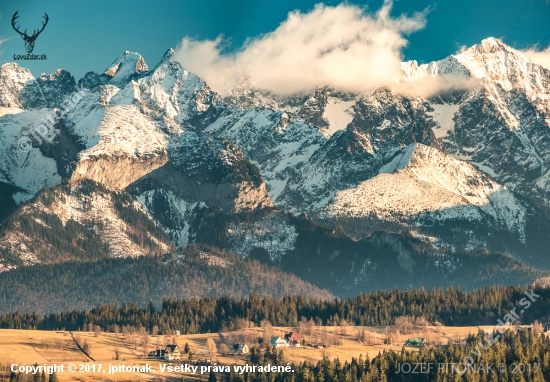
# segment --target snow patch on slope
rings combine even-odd
[[[138,157],[145,155],[162,155],[168,142],[168,138],[155,123],[140,112],[136,106],[132,105],[121,105],[112,107],[106,109],[102,119],[97,128],[97,131],[92,136],[89,142],[97,142],[79,154],[80,161],[103,155]]]
[[[455,114],[459,109],[460,105],[446,104],[431,104],[431,107],[435,110],[432,112],[428,112],[427,114],[432,116],[434,120],[438,123],[439,127],[432,129],[437,139],[438,138],[442,138],[448,135],[449,131],[452,132],[454,131],[454,123],[453,118]]]
[[[110,101],[119,91],[117,87],[110,85],[95,87],[92,91],[86,93],[82,99],[78,102],[72,111],[67,117],[66,120],[69,132],[77,137],[80,143],[89,148],[97,144],[101,137],[97,134],[98,128],[104,117],[108,105]]]
[[[164,229],[176,246],[181,247],[186,247],[190,244],[194,243],[195,236],[192,230],[192,223],[198,210],[207,209],[206,203],[201,202],[190,203],[180,198],[171,191],[166,192],[162,191],[162,196],[157,190],[150,190],[140,194],[135,197],[136,200],[148,214],[159,226],[163,226],[163,224],[155,219],[152,213],[156,199],[161,197],[167,205],[166,212],[170,217],[168,218],[170,221],[169,228],[164,224]]]
[[[330,97],[324,109],[323,118],[329,123],[329,127],[323,130],[327,137],[331,137],[336,131],[345,129],[349,123],[353,120],[353,112],[352,107],[356,102],[355,100],[351,101],[343,101],[337,98]]]

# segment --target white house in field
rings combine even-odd
[[[274,346],[278,348],[281,347],[287,347],[289,346],[288,342],[282,337],[276,336],[271,338],[270,343],[271,346]]]
[[[180,356],[181,354],[178,346],[174,344],[170,344],[166,346],[164,355],[164,359],[168,361],[179,360],[180,360]]]

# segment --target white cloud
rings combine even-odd
[[[550,70],[550,47],[549,47],[542,51],[535,48],[524,50],[520,51],[527,56],[531,61],[544,67],[545,68]]]
[[[0,49],[4,43],[12,39],[14,37],[10,37],[6,38],[0,38]],[[3,48],[2,50],[1,50],[0,51],[0,58],[1,58],[4,52]]]
[[[402,36],[425,27],[425,12],[393,18],[389,15],[392,5],[391,0],[386,0],[380,10],[374,14],[367,14],[360,8],[345,3],[332,8],[318,3],[310,13],[290,12],[287,18],[276,30],[246,42],[242,48],[233,54],[221,54],[221,47],[224,42],[221,37],[213,41],[198,41],[185,37],[177,49],[174,57],[187,69],[204,78],[214,90],[226,94],[245,73],[250,75],[256,87],[278,93],[293,93],[311,90],[317,86],[328,86],[347,91],[366,91],[385,86],[391,86],[401,75],[402,50],[407,44],[407,40]]]
[[[459,77],[452,75],[442,75],[440,74],[436,76],[429,74],[423,74],[421,76],[391,85],[391,89],[399,94],[428,97],[443,92],[453,90],[462,89],[466,90],[471,89],[475,89],[479,87],[481,82],[480,79],[472,77]]]

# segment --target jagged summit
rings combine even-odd
[[[23,106],[19,100],[19,96],[28,83],[34,81],[35,79],[31,72],[27,69],[20,66],[14,62],[4,64],[0,68],[0,106],[22,108]]]
[[[488,37],[490,38],[483,39],[480,43],[476,44],[462,52],[461,54],[470,54],[474,53],[481,54],[492,54],[500,52],[519,54],[519,52],[498,39],[493,37]]]
[[[153,70],[154,71],[155,71],[163,64],[168,61],[172,60],[173,54],[174,56],[175,51],[173,48],[169,48],[164,54],[160,61],[157,63]]]
[[[132,76],[138,75],[149,70],[148,66],[143,58],[139,53],[126,51],[125,53],[120,56],[105,70],[104,74],[112,78],[109,83],[113,85],[118,86],[125,84]]]
[[[51,80],[64,75],[69,72],[63,68],[59,68],[54,72],[48,75],[46,73],[42,72],[39,78],[42,79],[47,80],[45,79]]]
[[[78,81],[78,84],[88,89],[92,89],[100,85],[104,85],[108,83],[121,89],[130,81],[146,74],[150,70],[144,59],[140,54],[135,52],[126,51],[118,57],[107,67],[103,73],[99,74],[92,71],[86,73],[84,77]]]
[[[548,70],[532,61],[522,53],[507,45],[498,39],[490,37],[471,47],[441,60],[421,65],[414,61],[403,62],[401,67],[404,82],[418,81],[427,76],[437,77],[448,85],[450,89],[478,90],[487,93],[489,97],[501,111],[510,126],[517,126],[516,119],[501,102],[506,102],[507,93],[520,88],[531,103],[538,104],[537,108],[546,109],[546,96],[549,92],[547,85]]]
[[[75,81],[72,75],[64,69],[59,69],[47,76],[44,72],[37,80],[29,70],[20,66],[16,63],[6,63],[0,69],[0,106],[28,109],[46,107],[52,108],[61,106],[64,98],[74,90]]]
[[[169,48],[162,57],[161,62],[163,62],[170,59],[173,55],[175,53],[174,49],[170,48]]]
[[[479,43],[454,56],[459,62],[469,69],[472,75],[479,78],[484,78],[496,75],[510,75],[512,71],[520,71],[525,72],[528,70],[527,66],[533,65],[527,57],[499,40],[491,37],[483,40]]]

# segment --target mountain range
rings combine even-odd
[[[174,51],[170,49],[152,70],[138,53],[125,52],[101,73],[90,72],[77,82],[64,68],[38,78],[14,62],[0,67],[0,278],[23,266],[42,267],[64,262],[92,262],[106,259],[174,254],[196,244],[216,247],[275,266],[336,295],[345,296],[380,289],[461,285],[469,289],[490,284],[525,284],[549,275],[550,238],[550,71],[498,40],[490,37],[456,55],[420,66],[416,61],[402,62],[402,84],[414,87],[421,81],[432,78],[452,85],[430,95],[384,88],[358,94],[322,86],[304,94],[280,95],[255,88],[250,77],[245,75],[229,94],[219,94],[173,59]],[[52,127],[45,135],[48,117]]]

